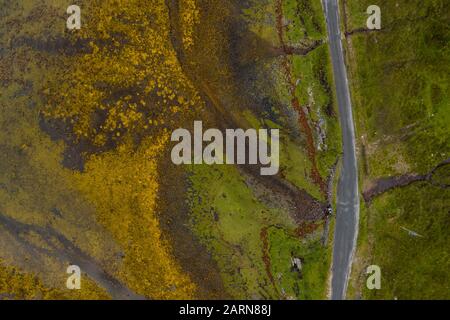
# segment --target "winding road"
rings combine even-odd
[[[332,60],[337,99],[342,132],[343,146],[343,151],[342,168],[338,185],[336,222],[335,226],[333,256],[332,270],[331,299],[336,300],[340,300],[345,299],[352,262],[356,246],[356,242],[358,233],[359,214],[358,174],[355,143],[355,134],[349,88],[346,67],[344,61],[344,55],[341,38],[338,0],[323,0],[323,7],[327,23],[328,37],[328,41]]]

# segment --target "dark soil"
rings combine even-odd
[[[407,186],[413,183],[422,181],[426,181],[437,187],[444,188],[450,188],[450,185],[445,182],[440,182],[436,176],[442,168],[448,168],[450,163],[450,159],[447,159],[439,164],[435,167],[428,173],[423,175],[417,174],[407,174],[399,176],[393,177],[382,178],[375,180],[372,187],[366,188],[363,192],[363,197],[366,202],[370,202],[374,198],[388,191],[393,189]]]

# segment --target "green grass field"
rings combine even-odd
[[[352,93],[359,140],[361,184],[365,188],[373,179],[410,173],[425,174],[441,162],[450,157],[450,124],[449,69],[450,63],[448,22],[450,14],[445,1],[378,1],[382,14],[382,31],[352,34],[350,41],[346,42],[347,59],[349,63]],[[361,226],[358,253],[354,268],[351,295],[374,299],[394,299],[449,298],[450,281],[448,277],[450,240],[448,236],[450,197],[449,191],[424,182],[388,192],[378,197],[362,211]],[[366,10],[372,1],[356,1],[348,0],[346,4],[348,31],[364,28],[367,17]],[[380,265],[382,273],[382,290],[371,290],[365,288],[365,268],[371,264]],[[409,236],[401,227],[416,231],[425,237],[417,238]],[[448,166],[436,174],[436,179],[445,179]]]

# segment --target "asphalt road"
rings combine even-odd
[[[359,216],[359,204],[357,166],[355,143],[355,135],[347,73],[344,61],[344,56],[341,39],[339,9],[337,0],[323,0],[323,6],[327,22],[328,40],[332,60],[339,114],[342,132],[343,146],[343,151],[342,168],[339,180],[337,197],[338,201],[337,206],[334,240],[332,271],[332,291],[331,298],[335,300],[345,299],[347,286],[356,245],[356,241],[358,232]]]

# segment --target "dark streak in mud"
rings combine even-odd
[[[286,209],[294,221],[298,224],[305,222],[318,221],[324,219],[327,205],[323,202],[321,202],[313,197],[304,190],[298,188],[289,182],[276,176],[267,176],[261,177],[255,166],[238,166],[249,186],[253,189],[258,199],[269,207],[280,206]]]
[[[93,49],[89,45],[90,39],[80,39],[72,40],[68,38],[62,37],[51,39],[46,39],[27,37],[21,37],[19,38],[15,38],[11,40],[9,49],[16,49],[20,47],[27,47],[37,51],[45,52],[51,54],[60,54],[70,56],[80,54],[88,54],[92,53]]]
[[[43,117],[40,117],[39,125],[41,130],[49,135],[52,140],[55,141],[61,140],[65,142],[66,147],[63,153],[62,165],[68,169],[75,170],[80,172],[84,172],[85,156],[88,154],[94,154],[114,148],[114,142],[111,140],[102,147],[95,147],[88,139],[84,138],[77,139],[77,138],[73,132],[73,127],[67,120],[57,119],[47,119]]]
[[[99,263],[85,253],[64,236],[49,226],[42,227],[23,223],[0,213],[0,225],[4,226],[8,233],[20,243],[25,250],[29,252],[32,256],[41,255],[51,256],[57,259],[62,263],[69,264],[76,264],[92,279],[105,289],[113,299],[143,299],[144,297],[138,295],[129,290],[128,288],[100,267]],[[28,240],[26,236],[32,233],[37,234],[45,244],[47,248],[39,247]]]
[[[345,37],[347,37],[351,36],[355,34],[368,33],[381,32],[382,30],[375,29],[371,30],[366,28],[359,28],[351,31],[345,32]]]
[[[308,46],[300,46],[302,47],[291,46],[285,45],[284,47],[280,47],[272,49],[272,51],[276,54],[273,56],[290,55],[299,55],[304,56],[313,51],[325,43],[321,40],[315,40]]]
[[[409,186],[413,183],[418,182],[428,182],[434,186],[442,188],[450,188],[450,185],[436,182],[433,178],[437,170],[441,168],[450,164],[450,159],[447,159],[439,164],[428,173],[423,175],[417,174],[407,174],[399,176],[393,177],[382,178],[378,179],[374,182],[374,186],[370,187],[363,191],[363,196],[364,200],[368,203],[372,201],[376,197],[380,195],[393,189]]]
[[[87,54],[93,54],[93,47],[91,43],[100,48],[107,48],[110,50],[117,50],[116,41],[122,45],[129,43],[125,34],[116,32],[110,34],[111,38],[106,40],[102,39],[98,39],[86,38],[82,39],[73,37],[73,35],[67,33],[63,36],[48,38],[41,38],[24,36],[12,38],[7,49],[12,50],[22,47],[27,47],[39,52],[44,52],[49,54],[71,56]]]

